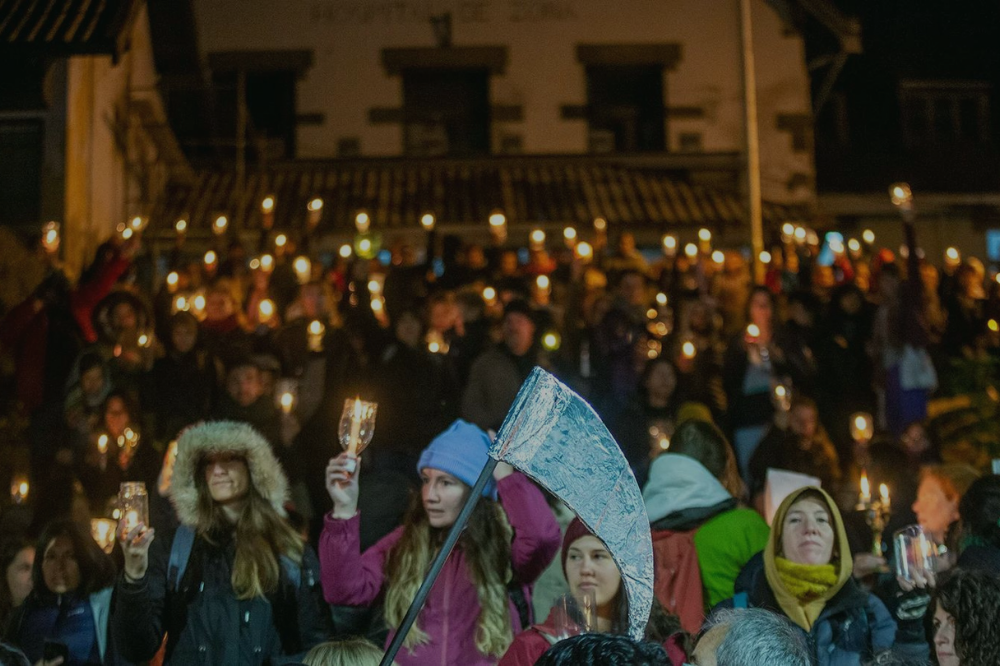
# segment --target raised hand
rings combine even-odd
[[[334,506],[332,517],[340,519],[347,519],[352,517],[356,514],[359,489],[358,478],[361,463],[360,459],[345,452],[334,458],[330,459],[325,474],[325,484]]]
[[[124,555],[124,572],[128,580],[137,581],[145,577],[149,561],[148,555],[150,545],[155,536],[155,529],[146,527],[142,522],[130,529],[122,522],[119,527],[117,536],[121,544]]]

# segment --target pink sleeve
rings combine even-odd
[[[321,568],[321,579],[325,600],[333,605],[368,606],[377,599],[384,583],[384,564],[389,552],[398,541],[402,533],[402,527],[396,529],[362,554],[360,550],[360,514],[346,520],[334,519],[328,513],[324,519],[324,525],[319,544],[319,553]]]
[[[521,473],[516,472],[498,483],[499,498],[514,532],[512,547],[512,566],[515,579],[522,584],[532,584],[552,561],[560,547],[561,537],[559,526],[541,491]]]

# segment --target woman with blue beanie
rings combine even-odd
[[[528,588],[553,559],[561,542],[560,529],[540,490],[506,463],[500,463],[441,573],[395,661],[401,666],[421,664],[462,664],[466,666],[492,666],[498,662],[516,634],[531,625]],[[335,605],[367,606],[382,597],[386,619],[392,630],[400,625],[436,553],[459,514],[487,459],[490,439],[482,429],[460,419],[435,438],[422,453],[417,466],[422,482],[421,495],[415,496],[402,525],[366,551],[360,552],[357,461],[344,454],[330,461],[326,471],[326,486],[335,508],[326,516],[320,542],[322,583],[327,601]]]

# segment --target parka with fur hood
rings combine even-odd
[[[132,583],[122,576],[118,579],[113,628],[121,653],[132,661],[147,661],[157,652],[166,633],[168,636],[164,664],[219,666],[269,665],[299,662],[306,651],[329,637],[331,630],[329,615],[320,590],[318,558],[307,545],[303,554],[297,588],[282,565],[278,591],[271,595],[238,600],[230,582],[236,547],[233,534],[203,534],[198,528],[200,492],[195,481],[205,455],[233,452],[246,460],[252,492],[257,491],[282,517],[288,493],[288,482],[267,441],[249,425],[219,420],[188,428],[179,439],[170,497],[182,526],[194,530],[195,537],[182,579],[173,584],[169,581],[176,573],[168,570],[172,544],[176,534],[156,535],[150,547],[148,568],[144,579]]]

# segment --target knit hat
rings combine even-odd
[[[475,485],[488,460],[488,451],[491,441],[489,436],[481,428],[459,418],[444,431],[438,435],[422,453],[417,466],[418,473],[429,467],[442,471],[455,477],[471,487]],[[496,500],[497,496],[496,481],[491,478],[484,488],[482,496]]]
[[[583,522],[577,517],[570,522],[567,528],[563,541],[561,556],[562,567],[564,575],[569,549],[574,542],[583,537],[588,536],[595,536]]]

